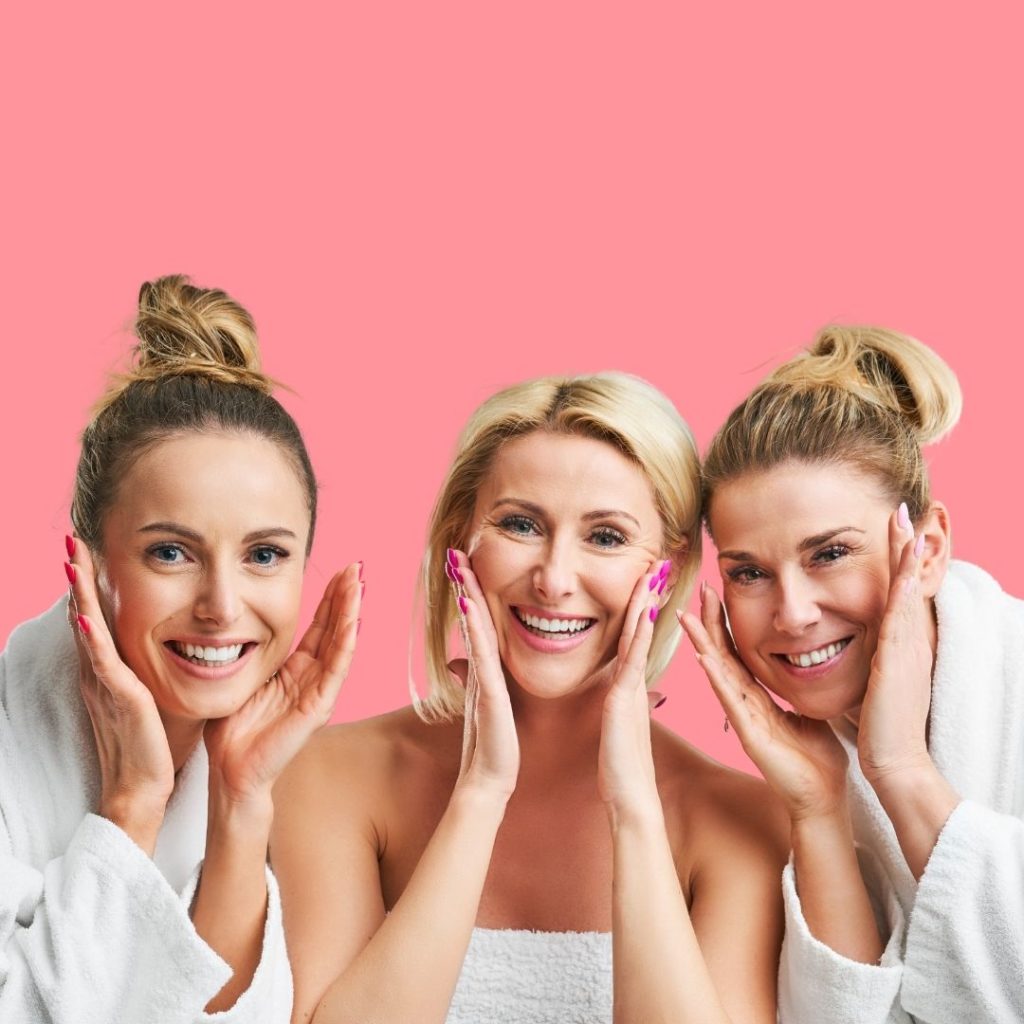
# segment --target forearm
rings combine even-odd
[[[445,1020],[474,925],[496,835],[504,814],[505,800],[477,790],[457,788],[399,901],[358,956],[330,987],[313,1015],[313,1024],[348,1024],[353,1021],[398,1024],[441,1024]]]
[[[943,827],[951,814],[960,802],[960,797],[939,772],[929,757],[922,765],[870,779],[872,785],[884,810],[892,823],[908,866],[916,879],[920,880]]]
[[[266,864],[268,839],[274,810],[270,799],[242,807],[220,799],[211,791],[206,849],[199,886],[192,908],[192,922],[201,937],[232,969],[232,978],[207,1006],[206,1011],[212,1013],[230,1008],[251,983],[260,959],[267,908]]]
[[[831,817],[808,819],[794,822],[791,831],[796,881],[805,920],[815,938],[843,956],[865,964],[877,963],[884,949],[857,859],[849,813],[844,807]]]
[[[614,865],[613,888],[613,947],[614,1019],[617,1024],[670,1022],[674,1024],[729,1022],[729,1018],[717,994],[700,949],[677,875],[660,804],[654,801],[647,809],[627,814],[611,813]]]

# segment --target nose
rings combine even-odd
[[[533,585],[538,595],[550,602],[574,593],[577,587],[577,567],[575,563],[572,543],[568,537],[564,541],[554,537],[549,543],[545,544],[533,572]]]
[[[777,601],[774,619],[775,628],[780,632],[797,636],[819,621],[821,613],[814,584],[802,571],[795,572],[779,575],[777,585]]]
[[[198,591],[195,596],[194,607],[195,618],[220,627],[231,624],[239,618],[242,608],[242,600],[239,580],[230,568],[211,565],[202,575]]]

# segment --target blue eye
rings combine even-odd
[[[528,517],[520,515],[510,515],[500,520],[499,525],[502,529],[512,534],[520,536],[527,536],[537,532],[537,528],[535,522]]]
[[[610,527],[603,527],[594,531],[591,535],[591,540],[597,547],[608,548],[616,547],[626,543],[627,539],[621,532]]]
[[[253,563],[260,567],[269,568],[276,566],[279,562],[288,557],[288,552],[278,548],[269,546],[261,546],[251,550],[250,557]]]
[[[150,548],[147,553],[159,563],[169,565],[180,564],[186,560],[185,553],[179,545],[173,544],[161,544]]]

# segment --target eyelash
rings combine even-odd
[[[500,528],[516,536],[524,537],[534,534],[539,534],[539,529],[535,521],[526,516],[518,515],[511,515],[505,517],[497,523]],[[599,539],[603,540],[609,538],[615,541],[615,544],[596,543],[595,546],[603,548],[611,548],[627,543],[627,538],[623,533],[609,526],[602,526],[594,529],[590,535],[591,540]],[[529,528],[525,531],[520,531],[514,527],[524,525]]]
[[[147,555],[162,565],[179,565],[191,560],[183,546],[176,543],[161,543],[147,549]],[[257,568],[268,569],[276,567],[278,563],[290,557],[289,552],[281,548],[271,545],[259,545],[249,550],[249,558]],[[255,558],[256,554],[261,552],[269,552],[275,556],[271,562],[258,562]],[[183,555],[182,559],[169,560],[158,557],[159,553],[170,551]]]
[[[755,566],[738,566],[728,571],[726,575],[730,581],[742,585],[750,585],[756,583],[765,578],[767,574]],[[847,545],[835,544],[815,552],[811,560],[819,566],[828,566],[849,554],[851,549]]]

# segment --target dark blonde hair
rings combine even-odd
[[[187,432],[228,431],[260,436],[277,443],[292,463],[305,489],[310,516],[309,549],[315,524],[317,484],[302,437],[293,419],[271,395],[275,383],[262,373],[255,325],[249,313],[222,290],[197,288],[183,275],[172,275],[142,284],[133,331],[137,339],[130,371],[117,376],[94,408],[92,419],[84,431],[70,514],[76,534],[95,550],[101,550],[103,516],[116,499],[118,485],[135,460],[159,442]]]
[[[623,373],[607,372],[589,376],[540,378],[514,385],[488,398],[473,414],[458,440],[455,457],[434,507],[421,572],[421,589],[424,596],[426,667],[431,689],[422,703],[413,697],[423,717],[449,719],[461,713],[464,693],[447,672],[448,644],[456,613],[450,585],[443,572],[447,547],[465,549],[479,491],[502,445],[536,431],[593,438],[610,444],[643,470],[651,484],[664,535],[664,556],[672,558],[678,575],[666,607],[657,622],[647,664],[648,684],[666,668],[680,637],[673,610],[686,604],[699,565],[701,554],[699,457],[691,432],[671,402],[648,382]]]
[[[915,523],[930,508],[929,478],[920,447],[946,435],[958,421],[962,405],[960,386],[951,369],[929,348],[909,336],[878,327],[834,325],[821,329],[811,347],[772,372],[730,416],[711,442],[704,464],[704,510],[707,518],[716,487],[747,472],[766,470],[791,460],[813,463],[848,463],[874,476],[894,502],[905,501]]]

